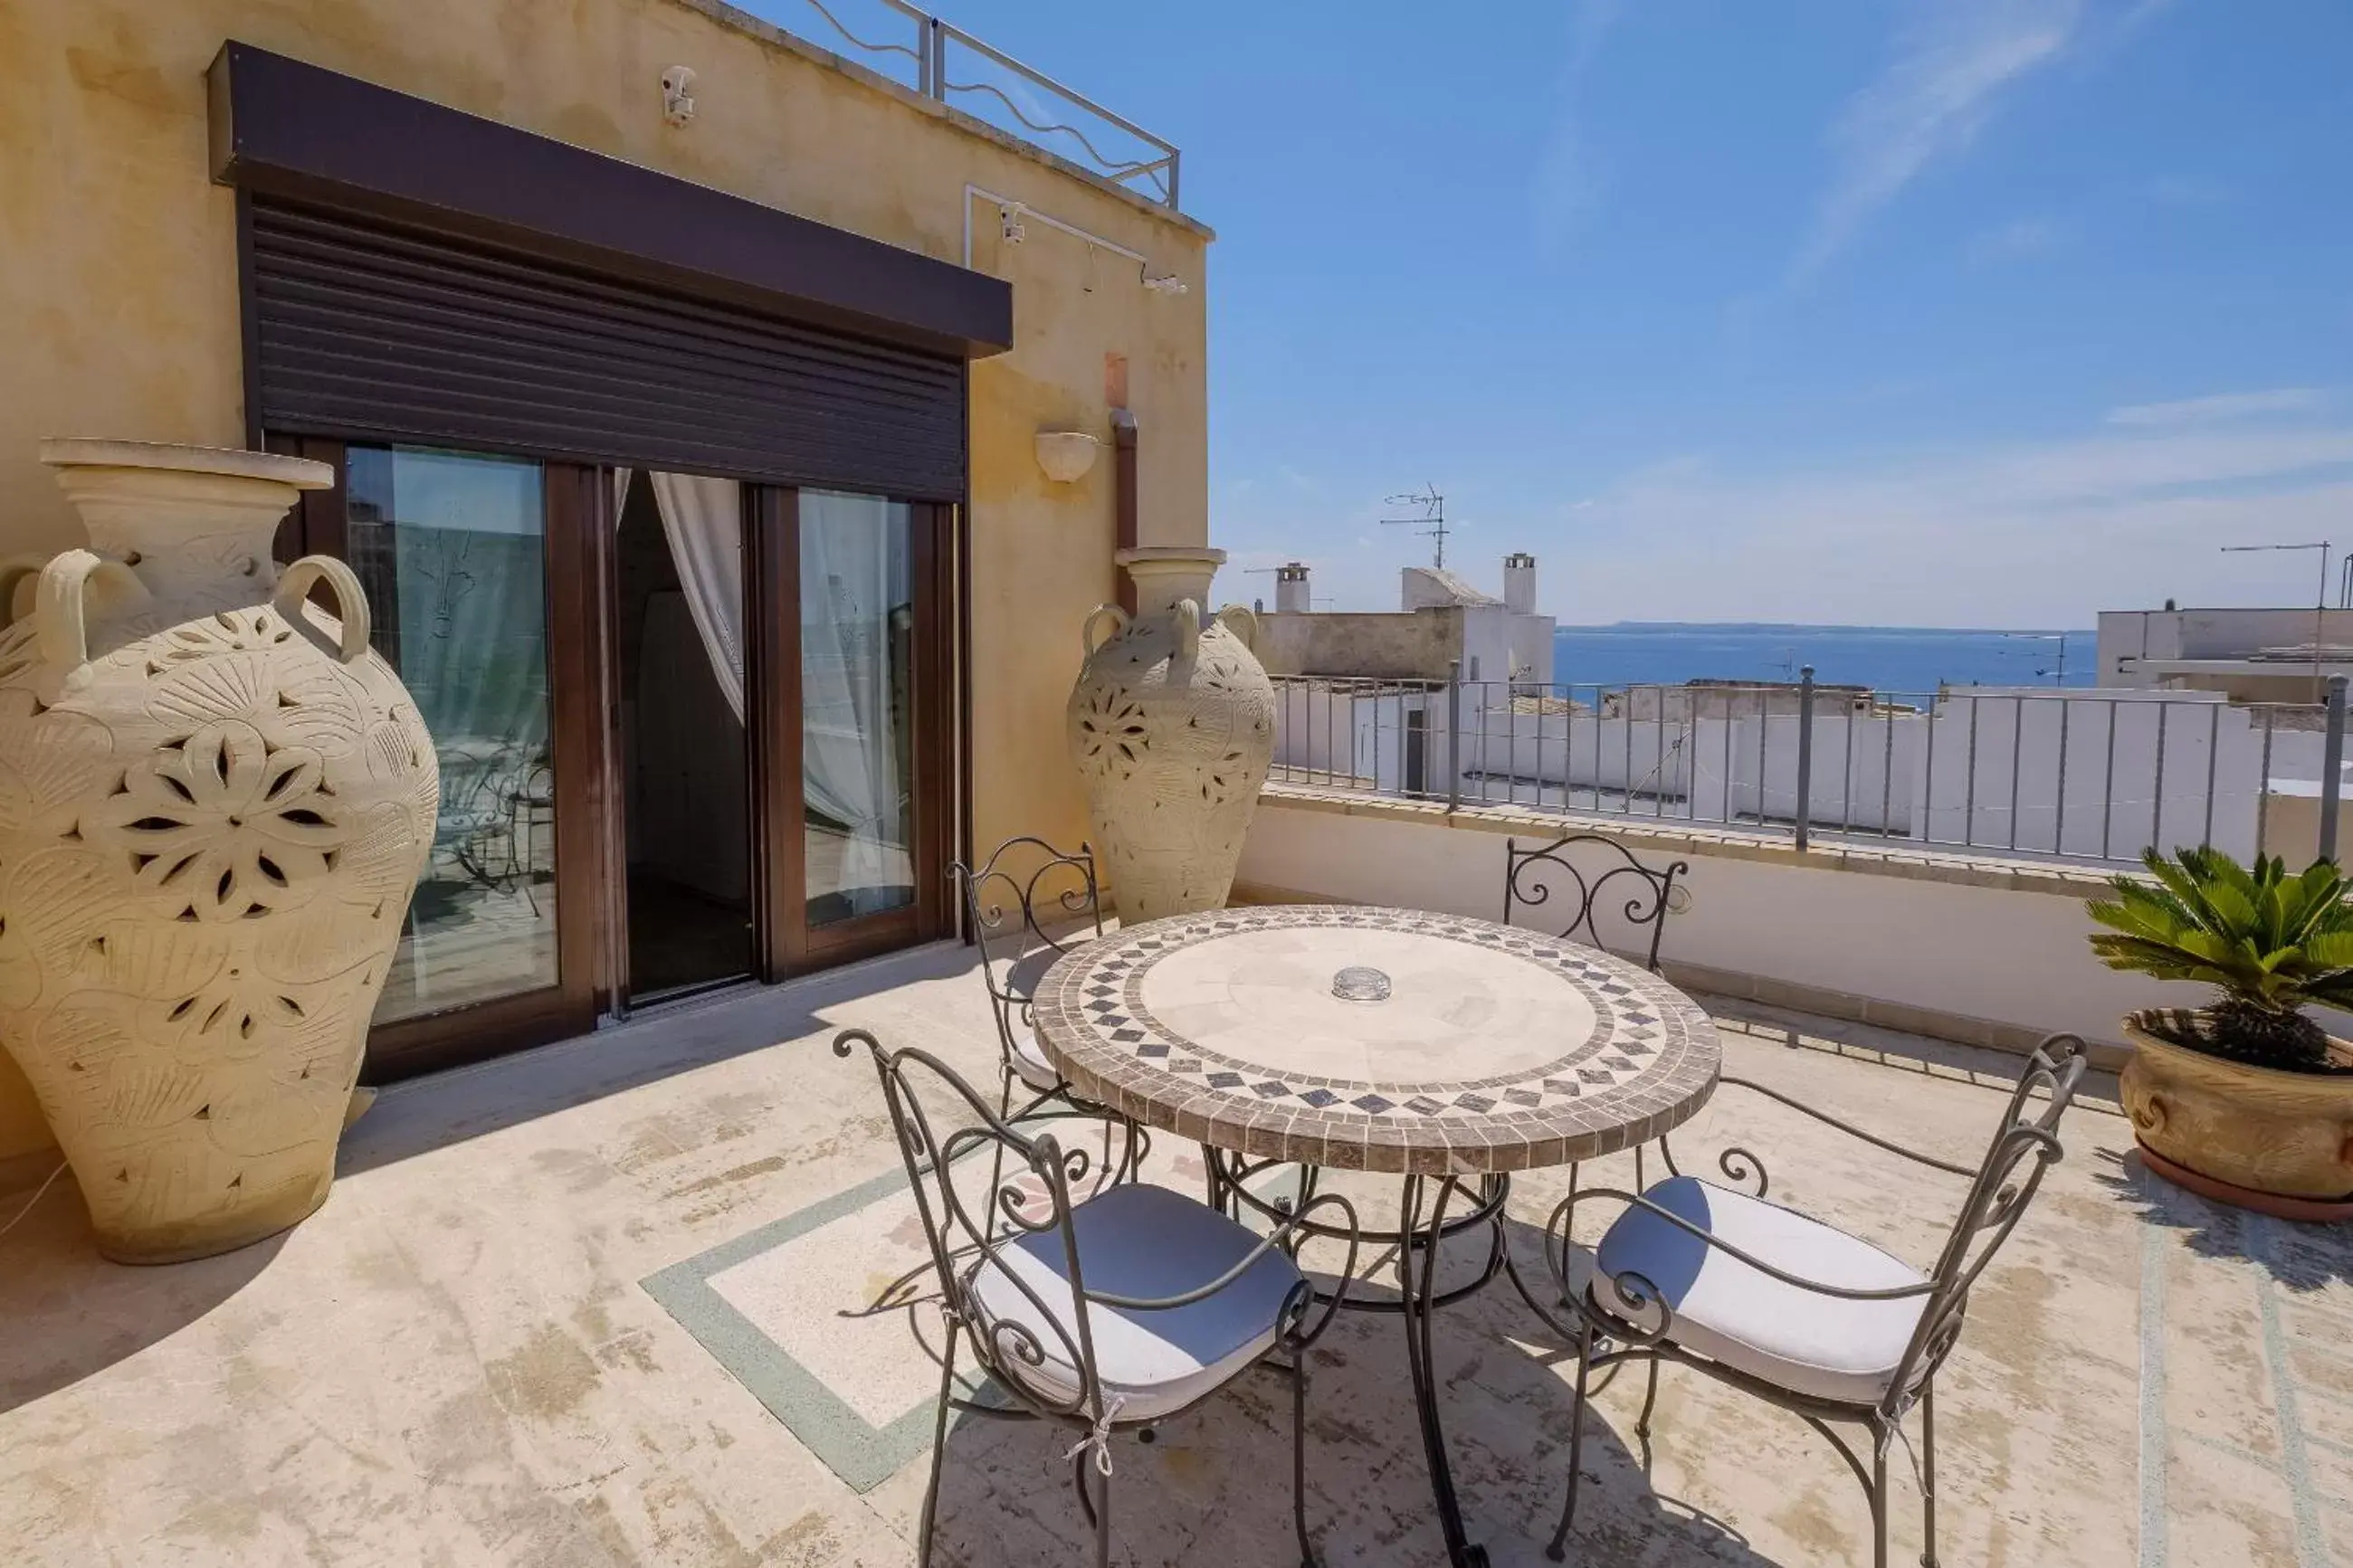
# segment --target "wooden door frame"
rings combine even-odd
[[[751,721],[746,737],[751,763],[753,842],[759,977],[764,984],[779,983],[799,971],[800,956],[793,933],[801,917],[796,906],[803,872],[797,814],[802,766],[799,702],[797,490],[787,487],[746,485],[744,492],[746,572],[746,692]]]
[[[971,801],[967,658],[969,567],[957,505],[908,500],[915,614],[912,703],[913,902],[903,908],[810,929],[807,921],[806,825],[802,784],[797,489],[744,483],[746,574],[747,787],[752,793],[756,980],[771,984],[950,934],[955,927],[944,873],[968,827]],[[362,1079],[375,1084],[590,1032],[599,1015],[626,998],[626,893],[617,837],[625,830],[618,770],[618,713],[610,679],[617,596],[615,508],[608,467],[542,463],[555,822],[558,980],[554,985],[372,1026]],[[269,433],[267,449],[328,463],[335,475],[332,488],[304,493],[277,536],[281,561],[313,552],[348,557],[345,442]]]
[[[807,919],[806,805],[803,781],[798,489],[761,485],[751,493],[754,626],[752,650],[759,724],[754,741],[763,914],[763,980],[780,980],[933,940],[949,931],[945,868],[955,853],[957,799],[955,629],[961,619],[959,575],[951,535],[956,509],[938,503],[908,501],[915,616],[909,721],[913,776],[910,851],[916,896],[909,906],[812,928]]]
[[[611,499],[601,469],[583,465],[541,464],[550,698],[550,736],[555,799],[554,899],[557,915],[557,982],[552,985],[371,1026],[362,1079],[375,1084],[588,1032],[611,985],[607,966],[604,813],[610,809],[607,755],[611,735],[602,718],[606,621],[601,603],[610,581]],[[332,487],[305,493],[279,532],[277,547],[284,561],[304,553],[348,557],[346,442],[269,433],[267,449],[327,463],[335,472]]]

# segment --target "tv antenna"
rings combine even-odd
[[[1416,507],[1419,509],[1419,516],[1379,519],[1382,526],[1407,526],[1415,528],[1417,533],[1434,540],[1434,567],[1443,571],[1445,542],[1449,531],[1444,513],[1444,498],[1432,483],[1424,491],[1390,495],[1385,499],[1385,504],[1393,507]]]
[[[2037,665],[2033,673],[2037,679],[2050,679],[2054,685],[2065,686],[2069,633],[2004,632],[2000,635],[2006,639],[2057,645],[2056,664]],[[2034,655],[2036,650],[2004,649],[2005,652],[2021,652]]]

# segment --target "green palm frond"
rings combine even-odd
[[[2246,867],[2209,847],[2182,849],[2169,858],[2151,850],[2144,856],[2148,876],[2114,878],[2111,896],[2087,903],[2087,913],[2102,929],[2088,939],[2096,956],[2110,968],[2211,984],[2255,1006],[2290,1012],[2310,1004],[2353,1008],[2353,886],[2331,861],[2320,861],[2292,876],[2278,858],[2260,857]]]
[[[2353,929],[2330,929],[2317,931],[2308,936],[2299,944],[2302,956],[2306,963],[2320,970],[2353,970]]]

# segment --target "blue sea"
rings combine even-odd
[[[1818,682],[1862,685],[1887,693],[1930,693],[1942,685],[2092,685],[2094,678],[2094,636],[2090,630],[2014,631],[1757,624],[1621,623],[1609,626],[1559,627],[1556,637],[1556,682],[1576,684],[1679,683],[1696,679],[1769,681],[1796,680],[1802,666],[1812,664]]]

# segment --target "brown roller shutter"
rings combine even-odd
[[[424,229],[249,195],[248,258],[252,317],[251,391],[265,430],[456,446],[561,460],[624,463],[787,484],[858,489],[923,500],[956,500],[965,486],[964,362],[855,337]]]

